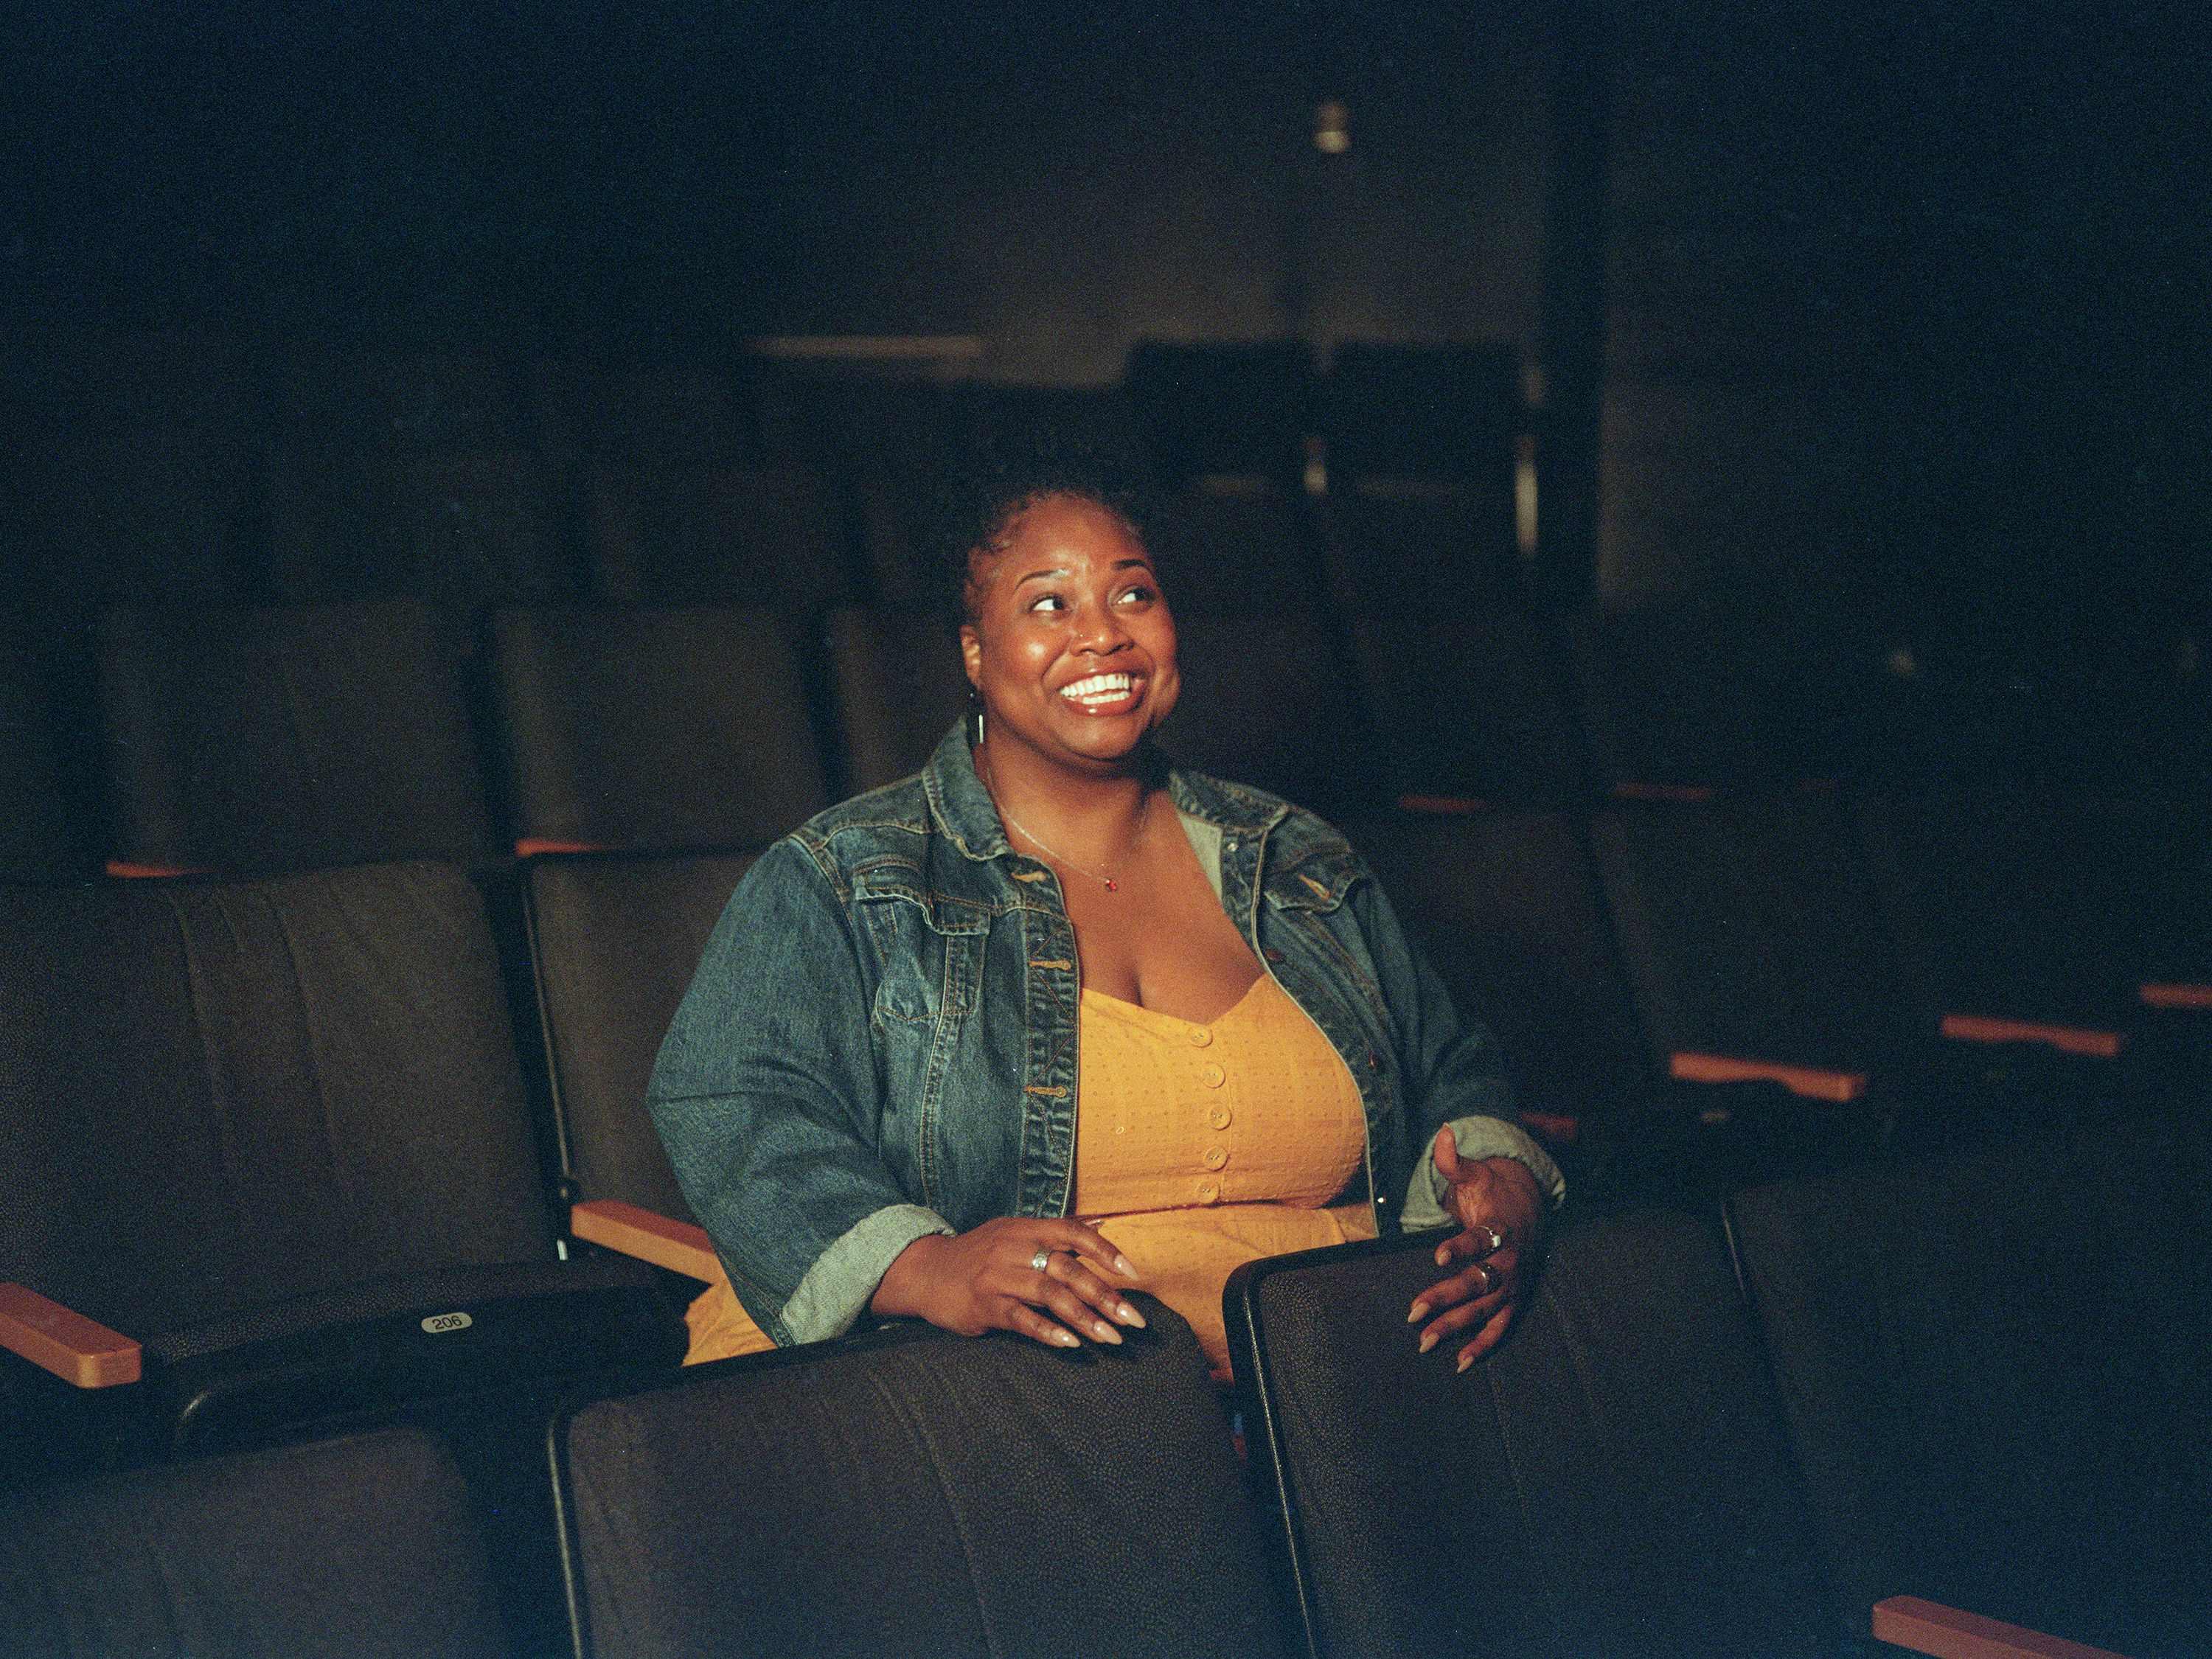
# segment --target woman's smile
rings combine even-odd
[[[1090,715],[1123,713],[1135,705],[1142,682],[1124,671],[1091,675],[1061,688],[1058,695]]]

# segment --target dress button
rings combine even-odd
[[[1226,1104],[1217,1104],[1208,1112],[1207,1120],[1210,1127],[1218,1130],[1225,1129],[1232,1121],[1232,1115]]]
[[[1205,1067],[1201,1074],[1201,1080],[1208,1088],[1219,1088],[1225,1081],[1225,1073],[1220,1064],[1209,1062]]]
[[[1188,1039],[1192,1045],[1201,1048],[1210,1046],[1213,1041],[1213,1034],[1208,1027],[1193,1027],[1188,1035]]]
[[[1204,1153],[1201,1161],[1208,1170],[1218,1171],[1224,1167],[1228,1160],[1228,1152],[1224,1147],[1216,1145],[1207,1148]]]
[[[1195,1195],[1199,1203],[1210,1205],[1218,1201],[1219,1195],[1219,1186],[1217,1182],[1208,1180],[1197,1182]]]

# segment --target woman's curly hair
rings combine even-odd
[[[970,558],[976,550],[998,550],[1013,522],[1026,507],[1050,496],[1066,495],[1095,501],[1123,520],[1139,540],[1150,546],[1153,515],[1149,494],[1138,480],[1138,468],[1106,450],[1074,439],[1034,440],[978,443],[945,471],[931,493],[917,549],[935,608],[954,630],[973,618]]]

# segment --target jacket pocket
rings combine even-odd
[[[934,895],[915,879],[911,866],[889,865],[856,872],[854,894],[867,936],[877,955],[880,975],[873,1005],[876,1018],[888,1021],[924,1022],[968,1014],[973,1008],[989,912],[985,907]]]
[[[1347,848],[1322,848],[1269,872],[1262,892],[1269,907],[1279,912],[1305,911],[1326,914],[1338,910],[1361,882],[1369,878],[1365,866]]]

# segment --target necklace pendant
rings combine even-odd
[[[1118,883],[1111,878],[1105,878],[1104,882],[1105,890],[1109,892],[1118,891]]]

